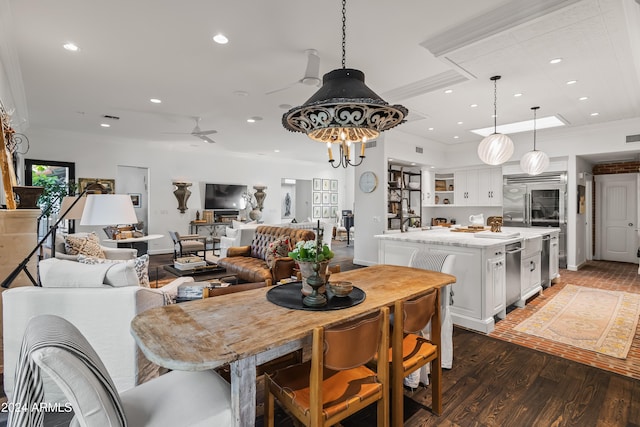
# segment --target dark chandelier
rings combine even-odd
[[[301,106],[293,108],[283,115],[282,124],[289,131],[306,133],[311,139],[327,144],[330,164],[335,168],[360,165],[365,157],[365,143],[377,138],[381,132],[392,128],[404,122],[409,111],[402,105],[390,105],[366,86],[364,73],[359,70],[346,68],[346,0],[342,0],[342,68],[331,71],[323,76],[323,86]],[[359,161],[351,160],[351,156],[355,143],[360,143]],[[335,161],[332,151],[332,144],[339,144],[339,163]]]

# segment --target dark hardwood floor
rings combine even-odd
[[[454,331],[454,348],[455,360],[454,369],[443,371],[443,413],[439,416],[433,415],[429,409],[431,402],[431,388],[421,388],[413,392],[405,390],[405,427],[445,426],[498,426],[502,427],[551,426],[640,426],[640,381],[550,355],[456,327]],[[343,427],[376,426],[375,404],[342,422]],[[294,425],[282,410],[277,410],[276,427],[288,427]],[[260,416],[256,421],[257,426],[264,425]]]

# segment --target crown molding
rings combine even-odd
[[[471,79],[455,70],[449,70],[430,77],[387,91],[382,94],[383,99],[393,100],[393,102],[397,102],[454,85],[470,80]]]
[[[579,2],[580,0],[514,0],[502,6],[436,35],[424,41],[420,45],[430,51],[434,56],[439,57],[504,31]]]

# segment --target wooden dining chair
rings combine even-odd
[[[392,345],[389,351],[389,362],[391,366],[392,410],[392,426],[397,427],[403,425],[403,377],[431,362],[432,411],[439,416],[442,410],[442,372],[440,360],[441,349],[440,344],[441,335],[440,328],[432,328],[430,339],[424,338],[420,332],[431,320],[433,324],[440,325],[440,293],[438,289],[432,289],[426,294],[410,300],[402,301],[396,301],[394,307],[394,318],[392,338]],[[378,364],[382,363],[378,359]]]
[[[311,360],[304,363],[282,369],[265,375],[265,393],[264,426],[274,427],[274,402],[276,398],[293,416],[306,426],[331,426],[377,401],[377,426],[388,426],[388,363],[387,359],[389,320],[389,309],[384,307],[377,312],[334,327],[326,329],[320,327],[313,329],[312,351]],[[377,354],[382,354],[382,360],[374,371],[365,365]]]

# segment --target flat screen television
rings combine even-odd
[[[205,189],[205,209],[217,209],[240,210],[245,208],[245,202],[242,196],[243,193],[247,192],[247,185],[215,184],[207,183]]]

